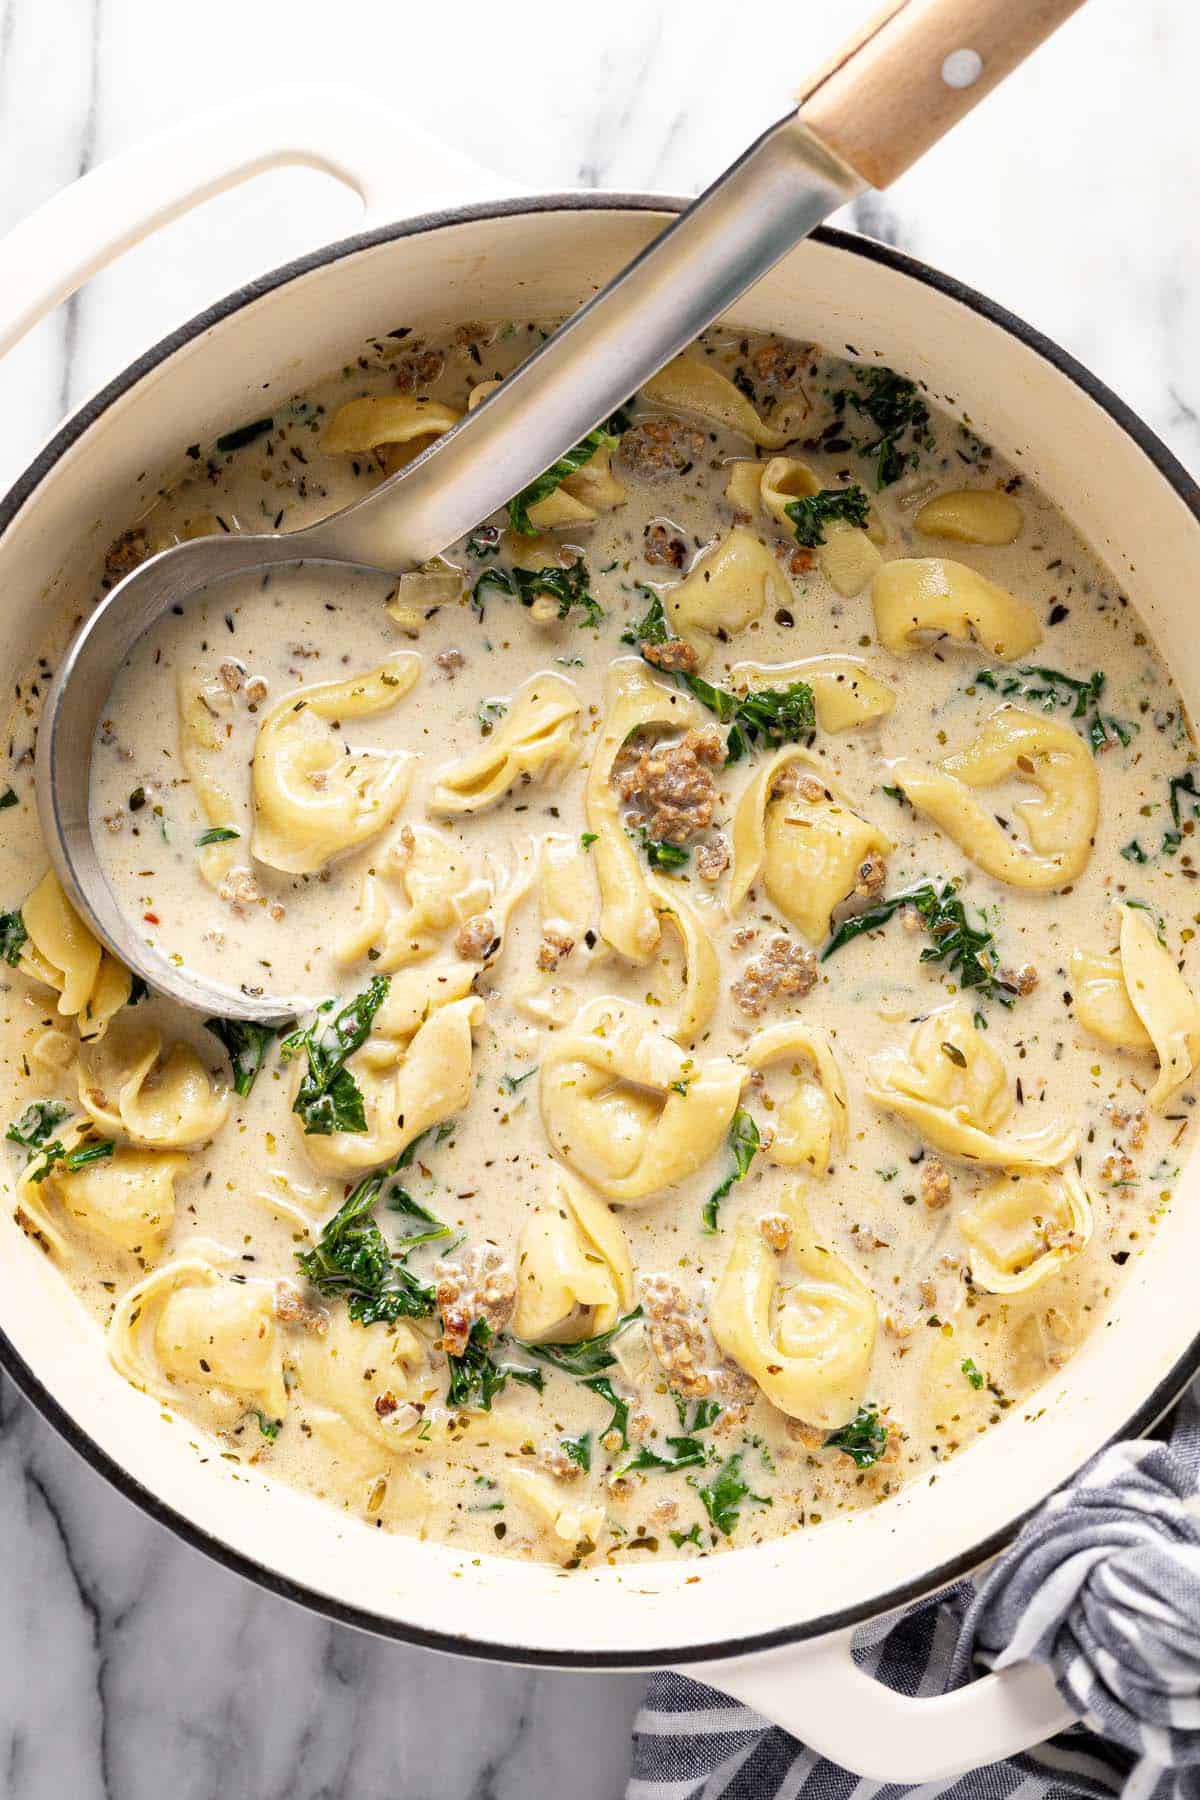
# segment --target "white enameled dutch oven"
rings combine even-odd
[[[187,1431],[112,1371],[99,1336],[48,1261],[3,1209],[0,1261],[0,1360],[30,1399],[98,1470],[154,1517],[229,1567],[313,1610],[386,1636],[478,1657],[593,1671],[683,1664],[763,1711],[838,1763],[874,1779],[913,1783],[987,1763],[1044,1737],[1069,1717],[1044,1668],[1018,1664],[946,1697],[906,1699],[868,1679],[850,1659],[851,1631],[975,1569],[1010,1539],[1022,1518],[1107,1441],[1146,1431],[1200,1366],[1193,1272],[1200,1263],[1200,1196],[1189,1170],[1154,1241],[1131,1269],[1112,1315],[1041,1393],[936,1474],[868,1512],[703,1562],[636,1563],[565,1573],[379,1533],[241,1466],[198,1456]],[[365,339],[402,321],[422,330],[477,318],[568,315],[666,224],[683,203],[665,196],[583,193],[496,199],[497,182],[355,95],[290,93],[210,116],[100,167],[19,227],[0,249],[0,348],[4,348],[120,251],[204,198],[268,168],[299,163],[335,174],[363,195],[371,225],[232,294],[152,348],[62,426],[0,505],[0,671],[10,688],[44,647],[52,620],[72,618],[102,548],[149,504],[160,472],[175,466],[183,443],[206,439],[343,364]],[[881,357],[972,415],[974,427],[1046,489],[1109,564],[1150,626],[1193,711],[1200,700],[1200,643],[1192,598],[1200,555],[1200,490],[1150,430],[1072,359],[987,300],[887,247],[825,230],[793,252],[736,307],[737,323]],[[411,204],[446,206],[467,196],[477,203],[405,218]]]

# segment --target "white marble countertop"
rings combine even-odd
[[[77,1459],[9,1387],[0,1401],[0,1792],[10,1800],[159,1800],[405,1796],[403,1800],[612,1800],[621,1792],[639,1680],[503,1670],[383,1644],[312,1618],[216,1567],[148,1521]],[[765,0],[738,13],[711,0],[610,0],[602,7],[548,9],[529,0],[459,0],[452,12],[383,0],[211,0],[192,10],[152,0],[0,0],[0,232],[108,154],[226,97],[328,78],[372,94],[529,189],[591,186],[695,191],[788,103],[788,89],[869,10],[874,0]],[[952,272],[1013,308],[1092,365],[1194,467],[1200,464],[1200,256],[1193,196],[1200,183],[1193,72],[1200,58],[1200,9],[1160,0],[1091,0],[1060,36],[891,194],[859,204],[849,222]],[[150,341],[239,281],[355,226],[355,203],[323,176],[291,171],[266,177],[172,225],[45,322],[0,366],[0,488],[13,480],[57,421]]]

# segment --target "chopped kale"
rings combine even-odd
[[[540,1391],[545,1386],[542,1372],[494,1362],[490,1354],[495,1335],[485,1319],[478,1316],[472,1324],[465,1351],[461,1356],[448,1355],[450,1378],[447,1393],[448,1404],[455,1407],[490,1411],[493,1399],[511,1379]]]
[[[705,1203],[702,1214],[705,1232],[714,1233],[719,1229],[718,1216],[721,1203],[736,1183],[745,1177],[761,1144],[760,1134],[753,1118],[745,1109],[739,1108],[734,1113],[728,1136],[728,1145],[734,1159],[734,1166]]]
[[[323,1229],[313,1249],[297,1253],[297,1262],[306,1279],[326,1298],[345,1298],[352,1321],[364,1325],[401,1318],[430,1317],[435,1305],[435,1289],[420,1282],[388,1245],[372,1213],[384,1185],[400,1164],[399,1160],[363,1178]]]
[[[984,1376],[972,1359],[968,1357],[960,1365],[961,1371],[965,1376],[970,1386],[975,1390],[981,1390],[984,1385]]]
[[[782,689],[766,689],[740,696],[717,687],[698,676],[684,671],[671,672],[721,723],[729,726],[726,747],[726,767],[763,745],[773,748],[810,736],[816,728],[815,706],[811,688],[799,680]],[[645,617],[622,634],[622,641],[638,647],[645,644],[662,645],[672,638],[660,598],[653,596]]]
[[[869,502],[867,494],[857,483],[838,489],[823,489],[816,493],[793,501],[786,505],[785,512],[792,522],[798,543],[806,548],[816,548],[826,542],[824,525],[832,520],[840,520],[861,529],[866,527],[869,519]]]
[[[565,621],[575,606],[583,609],[585,626],[600,627],[605,615],[590,593],[590,577],[585,560],[581,556],[566,567],[551,565],[535,570],[488,568],[477,578],[472,591],[472,606],[482,616],[484,591],[491,586],[529,607],[539,595],[547,595],[558,601],[558,618]]]
[[[0,810],[8,809],[19,805],[19,797],[13,788],[9,785],[0,796]]]
[[[112,1158],[116,1146],[112,1140],[95,1140],[82,1143],[68,1152],[59,1140],[52,1140],[42,1144],[36,1152],[43,1160],[36,1169],[30,1170],[29,1179],[35,1183],[42,1183],[55,1168],[68,1175],[94,1163]]]
[[[569,1459],[586,1472],[591,1472],[592,1433],[588,1431],[576,1437],[564,1437],[561,1441],[561,1447]]]
[[[1011,1008],[1018,995],[997,976],[994,934],[983,925],[971,925],[952,883],[946,882],[939,888],[927,880],[894,895],[843,921],[823,948],[820,959],[825,960],[859,936],[884,926],[902,907],[913,907],[934,941],[921,952],[921,962],[945,962],[962,986]]]
[[[741,1503],[748,1499],[758,1504],[771,1505],[772,1501],[766,1497],[753,1494],[741,1475],[742,1452],[736,1452],[724,1462],[711,1483],[698,1488],[699,1496],[712,1523],[724,1536],[730,1536],[738,1523]]]
[[[253,1410],[257,1419],[261,1434],[270,1441],[274,1441],[278,1437],[282,1424],[282,1420],[269,1418],[261,1409],[255,1408]]]
[[[204,847],[212,844],[239,839],[241,835],[236,829],[225,827],[213,827],[202,832],[196,840],[197,847]]]
[[[247,1021],[211,1018],[205,1021],[205,1026],[223,1045],[229,1057],[233,1072],[235,1093],[243,1097],[249,1095],[262,1068],[268,1051],[276,1036],[276,1028]]]
[[[929,411],[915,383],[886,366],[856,368],[857,389],[843,388],[832,395],[832,403],[839,414],[844,414],[848,405],[871,420],[879,435],[859,441],[856,446],[860,455],[876,455],[876,480],[879,490],[891,485],[918,459],[919,449],[929,443]],[[901,444],[907,436],[909,445],[902,449]]]
[[[669,1454],[663,1454],[645,1445],[640,1446],[634,1456],[616,1472],[619,1477],[638,1472],[662,1471],[673,1472],[690,1466],[703,1466],[707,1460],[706,1448],[696,1438],[689,1436],[672,1436],[665,1440],[669,1448]]]
[[[500,1078],[500,1087],[508,1095],[516,1094],[522,1086],[538,1072],[538,1065],[518,1076],[503,1074]]]
[[[1102,712],[1100,706],[1106,679],[1103,672],[1095,671],[1087,678],[1077,678],[1045,666],[1021,665],[1016,671],[989,669],[977,671],[974,682],[1004,696],[1036,703],[1045,713],[1069,707],[1071,719],[1087,719],[1086,734],[1094,755],[1108,748],[1115,737],[1124,748],[1140,728],[1136,723]]]
[[[571,1343],[535,1343],[514,1339],[527,1354],[579,1379],[590,1378],[615,1365],[617,1359],[612,1353],[610,1345],[628,1326],[643,1315],[640,1305],[621,1317],[608,1331]]]
[[[628,1435],[630,1404],[615,1393],[609,1376],[598,1375],[584,1380],[581,1385],[605,1399],[612,1409],[612,1416],[598,1434],[601,1443],[614,1432],[620,1436],[619,1449],[628,1449]]]
[[[10,1123],[5,1134],[7,1140],[24,1146],[29,1152],[31,1157],[39,1151],[54,1129],[69,1115],[70,1109],[60,1102],[53,1100],[39,1100],[31,1103],[17,1120]]]
[[[873,1466],[885,1451],[888,1438],[888,1429],[879,1421],[875,1404],[861,1405],[853,1420],[838,1430],[829,1434],[825,1440],[825,1447],[837,1448],[852,1459],[858,1468],[863,1469]]]
[[[292,1110],[302,1119],[305,1134],[329,1135],[341,1131],[360,1133],[367,1130],[363,1096],[344,1063],[366,1040],[372,1021],[386,998],[390,982],[386,976],[375,976],[364,991],[347,1002],[328,1023],[323,1023],[334,1002],[323,1003],[313,1024],[284,1038],[281,1047],[285,1060],[306,1051],[308,1067],[298,1089]]]
[[[687,848],[668,841],[652,839],[646,827],[639,825],[638,830],[641,846],[652,869],[663,871],[671,871],[687,865],[691,853]]]
[[[699,1533],[701,1529],[697,1520],[686,1533],[672,1529],[668,1534],[674,1546],[679,1549],[685,1544],[693,1544],[701,1548]]]
[[[20,910],[0,913],[0,957],[11,966],[17,966],[22,948],[29,938]]]

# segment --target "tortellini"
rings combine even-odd
[[[822,761],[801,747],[785,746],[763,761],[738,800],[732,831],[733,859],[728,898],[729,911],[735,915],[761,870],[769,897],[811,944],[826,937],[832,911],[854,889],[861,865],[870,854],[885,855],[892,849],[891,840],[875,825],[858,815],[834,786]],[[774,790],[781,777],[786,775],[785,790],[776,796]]]
[[[347,402],[337,410],[327,429],[321,447],[329,454],[361,454],[378,449],[385,471],[390,476],[413,461],[438,437],[458,423],[461,413],[439,401],[393,393],[367,396]]]
[[[252,765],[255,818],[252,849],[255,858],[286,873],[314,873],[334,857],[377,836],[395,817],[407,795],[414,760],[407,752],[359,750],[348,753],[338,729],[342,721],[388,711],[410,690],[420,673],[421,658],[413,652],[397,652],[372,671],[345,680],[305,687],[284,697],[269,711],[257,735]]]
[[[560,528],[591,524],[600,512],[611,510],[623,504],[626,498],[626,491],[613,473],[610,448],[602,446],[577,470],[569,476],[550,494],[528,507],[528,519],[538,532]]]
[[[1090,860],[1099,813],[1099,782],[1094,759],[1081,737],[1066,722],[1007,705],[995,710],[971,745],[932,767],[905,756],[885,763],[889,779],[901,786],[912,805],[931,819],[986,873],[1012,886],[1040,892],[1066,887],[1080,876]],[[1015,803],[1012,809],[1023,821],[1033,850],[1013,840],[990,810],[970,790],[990,788],[1010,778],[1024,782],[1039,790],[1035,798]]]
[[[734,636],[759,617],[770,600],[779,607],[791,601],[791,590],[771,551],[751,531],[736,525],[726,536],[702,552],[683,581],[662,589],[664,609],[676,634],[691,646],[702,663],[708,659],[717,640]]]
[[[198,847],[195,860],[204,879],[215,889],[224,880],[237,859],[241,822],[239,810],[228,785],[226,767],[229,739],[226,727],[231,727],[234,696],[224,685],[193,664],[182,662],[177,673],[176,690],[180,757],[191,790],[210,828],[237,832],[237,837]]]
[[[347,1065],[363,1096],[367,1131],[307,1134],[301,1139],[308,1157],[321,1172],[360,1172],[390,1161],[425,1131],[466,1108],[472,1091],[473,1034],[483,1020],[483,1002],[474,995],[437,1005],[434,999],[410,1040],[386,1040],[374,1032]],[[295,1080],[301,1078],[298,1060]]]
[[[946,1153],[978,1164],[1014,1170],[1058,1169],[1074,1153],[1079,1139],[1076,1129],[1056,1121],[1021,1136],[999,1136],[1012,1110],[1011,1080],[1003,1055],[987,1035],[975,1026],[970,1008],[961,1000],[932,1013],[916,1026],[906,1048],[893,1048],[872,1059],[868,1091],[873,1102],[909,1121],[925,1140]]]
[[[788,432],[768,426],[746,396],[709,361],[697,355],[684,351],[642,386],[642,397],[660,406],[699,416],[717,425],[739,433],[763,448],[780,449],[788,440]]]
[[[373,966],[377,973],[390,973],[406,964],[429,957],[440,947],[448,930],[487,910],[494,893],[484,875],[474,872],[462,852],[437,830],[421,825],[403,830],[399,842],[388,847],[377,865],[365,870],[353,920],[335,941],[334,956],[345,967],[374,951]],[[399,904],[393,894],[393,885],[401,891]]]
[[[543,1123],[552,1146],[567,1164],[609,1197],[631,1205],[653,1199],[700,1168],[725,1141],[748,1071],[725,1055],[696,1060],[656,1028],[645,1008],[602,997],[582,1008],[571,1027],[551,1042],[541,1065],[540,1092]]]
[[[443,1384],[435,1375],[425,1340],[405,1321],[364,1325],[354,1323],[343,1308],[337,1308],[322,1335],[304,1333],[288,1346],[288,1361],[294,1366],[300,1384],[295,1403],[302,1408],[305,1422],[340,1449],[347,1433],[363,1442],[345,1446],[351,1452],[377,1446],[393,1453],[413,1449],[428,1408],[441,1398]]]
[[[1076,950],[1071,959],[1077,1017],[1086,1028],[1105,1042],[1129,1049],[1153,1049],[1159,1060],[1159,1075],[1147,1099],[1152,1109],[1160,1111],[1175,1091],[1189,1078],[1200,1059],[1200,1006],[1142,909],[1121,905],[1119,956],[1097,956]]]
[[[862,590],[880,568],[881,558],[871,534],[881,536],[877,523],[873,522],[870,530],[863,529],[842,518],[826,518],[821,521],[822,542],[816,547],[815,554],[819,565],[836,592],[843,597],[850,597]],[[790,535],[796,529],[786,507],[798,499],[810,497],[823,491],[823,483],[805,463],[791,458],[779,457],[771,460],[764,468],[761,479],[761,498],[765,507]]]
[[[1041,640],[1041,627],[1033,607],[966,565],[945,558],[895,559],[883,564],[875,574],[872,592],[877,634],[882,645],[899,656],[912,650],[914,636],[927,633],[965,643],[975,640],[992,655],[1010,661],[1029,653]]]
[[[864,661],[852,656],[825,655],[783,664],[761,664],[747,661],[735,664],[730,672],[730,684],[738,693],[767,688],[783,689],[796,682],[806,683],[812,691],[817,723],[823,733],[834,734],[869,724],[890,714],[897,702],[894,690],[871,672]]]
[[[211,1404],[229,1420],[255,1407],[273,1422],[285,1419],[288,1409],[280,1333],[275,1315],[273,1283],[225,1274],[209,1256],[197,1254],[166,1264],[129,1288],[116,1308],[108,1333],[108,1351],[114,1366],[132,1385],[169,1402],[180,1386],[204,1389]]]
[[[594,861],[575,835],[548,833],[542,838],[540,850],[539,920],[543,936],[576,947],[581,944],[590,928],[598,904]]]
[[[789,1057],[796,1061],[794,1088],[771,1115],[774,1134],[766,1153],[767,1161],[787,1167],[806,1165],[816,1174],[826,1174],[833,1147],[844,1152],[848,1142],[849,1102],[845,1078],[826,1035],[789,1021],[758,1031],[740,1053],[740,1060],[753,1070],[760,1070]],[[806,1079],[805,1064],[817,1079]]]
[[[1012,1294],[1032,1288],[1060,1270],[1089,1243],[1093,1224],[1091,1204],[1074,1168],[1067,1167],[1058,1175],[1005,1173],[989,1184],[972,1205],[959,1212],[957,1224],[969,1247],[972,1280],[977,1287],[993,1293]]]
[[[876,1333],[876,1305],[869,1289],[842,1259],[818,1243],[802,1208],[793,1201],[786,1210],[791,1227],[789,1250],[781,1257],[768,1243],[757,1218],[745,1212],[737,1222],[732,1251],[715,1294],[710,1314],[711,1329],[720,1349],[752,1377],[768,1400],[787,1416],[831,1432],[853,1420],[861,1402],[870,1369]],[[786,1261],[797,1277],[785,1283],[781,1273]]]
[[[1023,521],[1022,508],[1009,494],[995,488],[948,490],[926,501],[916,514],[913,523],[918,531],[927,535],[986,545],[1006,545],[1014,542],[1021,532]]]
[[[627,740],[637,731],[657,725],[685,729],[699,723],[700,707],[677,688],[652,680],[640,658],[624,657],[614,660],[608,671],[603,725],[589,770],[586,789],[587,822],[596,839],[591,849],[601,896],[600,931],[607,943],[629,962],[644,964],[657,948],[661,931],[659,913],[648,888],[643,863],[622,824],[619,799],[612,781],[614,765]]]
[[[188,1166],[186,1156],[117,1144],[110,1154],[72,1170],[56,1160],[40,1180],[34,1179],[45,1168],[44,1160],[34,1156],[23,1173],[17,1186],[17,1213],[59,1261],[70,1261],[70,1248],[52,1218],[47,1203],[52,1200],[66,1218],[87,1232],[150,1263],[157,1260],[175,1217],[175,1182]],[[55,1134],[68,1154],[98,1140],[89,1121],[80,1118]]]
[[[515,785],[560,778],[570,767],[576,756],[576,726],[581,704],[573,682],[544,671],[531,678],[479,749],[441,770],[429,802],[431,811],[451,816],[482,811],[498,803]]]
[[[101,1039],[115,1013],[129,1001],[133,985],[128,971],[102,947],[71,906],[54,872],[49,870],[24,901],[20,913],[28,939],[21,947],[18,965],[23,972],[59,993],[58,1013],[75,1020],[81,1040]]]
[[[698,1041],[708,1027],[716,1007],[720,976],[718,957],[707,930],[697,911],[680,890],[680,884],[672,885],[653,876],[647,876],[646,884],[660,921],[678,938],[683,956],[684,983],[679,1017],[670,1034],[681,1043],[689,1046]]]
[[[171,1045],[164,1057],[158,1029],[131,1021],[111,1030],[100,1044],[84,1048],[79,1064],[78,1087],[80,1103],[102,1134],[126,1138],[139,1146],[178,1149],[197,1147],[212,1138],[228,1118],[232,1098],[213,1082],[193,1048],[179,1041]]]
[[[608,1206],[567,1173],[557,1169],[551,1173],[547,1197],[527,1220],[519,1241],[517,1256],[517,1304],[512,1328],[518,1337],[533,1342],[571,1342],[610,1330],[633,1303],[633,1270],[624,1232]]]
[[[505,1469],[502,1479],[509,1494],[526,1507],[541,1527],[550,1531],[563,1547],[573,1552],[595,1545],[603,1529],[605,1514],[599,1505],[581,1506],[545,1475],[535,1470],[514,1467]]]

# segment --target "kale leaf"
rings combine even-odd
[[[620,1435],[620,1449],[628,1448],[628,1436],[630,1404],[615,1393],[609,1376],[598,1375],[582,1381],[583,1386],[606,1400],[612,1409],[612,1417],[598,1434],[602,1443],[613,1431]]]
[[[913,907],[934,941],[921,952],[921,962],[945,962],[950,972],[956,974],[962,987],[1012,1008],[1018,993],[998,977],[994,934],[984,925],[972,925],[952,883],[946,881],[940,889],[927,880],[887,898],[842,922],[821,951],[822,962],[860,935],[881,928],[903,907]]]
[[[760,1134],[753,1118],[746,1110],[739,1107],[734,1113],[728,1136],[728,1144],[734,1158],[734,1167],[709,1197],[704,1206],[702,1215],[705,1232],[714,1233],[719,1229],[718,1216],[720,1205],[736,1183],[745,1177],[761,1144]]]
[[[615,1338],[643,1315],[640,1305],[621,1317],[608,1331],[571,1343],[535,1343],[514,1339],[527,1354],[563,1372],[580,1379],[592,1377],[615,1365],[617,1360],[610,1347]]]
[[[391,1250],[371,1212],[387,1179],[395,1172],[395,1163],[362,1179],[324,1228],[312,1250],[297,1253],[297,1262],[306,1279],[326,1298],[346,1298],[350,1319],[363,1325],[405,1317],[420,1318],[431,1316],[435,1303],[435,1289],[421,1282]]]
[[[40,1184],[56,1168],[67,1175],[94,1163],[112,1158],[116,1146],[112,1140],[95,1140],[81,1143],[69,1152],[58,1139],[41,1144],[35,1154],[44,1158],[39,1166],[29,1172],[30,1181]]]
[[[335,1003],[325,1002],[311,1025],[286,1037],[281,1046],[285,1061],[305,1050],[308,1064],[291,1109],[302,1118],[305,1134],[328,1135],[341,1131],[361,1133],[367,1130],[363,1096],[344,1063],[365,1042],[373,1019],[386,998],[390,982],[386,976],[375,976],[364,991],[350,1000],[327,1024],[323,1019]]]
[[[590,1472],[591,1465],[592,1433],[588,1431],[576,1437],[566,1437],[561,1440],[561,1446],[567,1457],[585,1472]]]
[[[5,1134],[7,1140],[24,1146],[29,1152],[31,1157],[39,1151],[54,1129],[69,1115],[70,1109],[62,1103],[54,1100],[39,1100],[31,1103],[17,1120],[10,1123]]]
[[[1016,671],[989,669],[979,670],[974,677],[975,683],[1003,696],[1037,703],[1045,713],[1069,707],[1071,719],[1087,719],[1086,734],[1094,755],[1111,747],[1114,738],[1126,748],[1139,728],[1138,724],[1101,711],[1100,706],[1106,679],[1103,672],[1095,671],[1087,678],[1077,678],[1046,666],[1020,665]]]
[[[590,576],[585,559],[580,557],[565,567],[549,565],[536,570],[488,568],[477,579],[472,590],[472,605],[481,618],[483,613],[482,593],[493,586],[509,597],[515,597],[528,608],[539,595],[545,594],[558,601],[558,618],[565,621],[575,606],[583,609],[585,626],[600,627],[606,615],[590,593]]]
[[[770,1498],[753,1494],[741,1475],[742,1452],[736,1452],[725,1461],[712,1482],[698,1489],[699,1496],[713,1525],[726,1536],[730,1536],[738,1524],[740,1504],[747,1499],[759,1504],[772,1505]]]
[[[825,1447],[837,1448],[850,1457],[858,1468],[863,1469],[873,1466],[885,1451],[888,1438],[888,1430],[878,1419],[876,1405],[860,1406],[853,1420],[838,1430],[829,1434],[825,1440]]]
[[[277,1034],[276,1028],[247,1021],[232,1019],[210,1018],[205,1021],[205,1026],[223,1045],[229,1057],[233,1072],[235,1093],[243,1097],[249,1095],[262,1068],[268,1051]]]
[[[840,415],[850,406],[870,420],[879,435],[859,442],[856,447],[861,455],[876,454],[876,487],[882,489],[894,483],[917,458],[919,447],[929,442],[929,411],[913,381],[884,366],[857,368],[855,374],[859,389],[842,389],[832,394],[832,403]],[[902,451],[900,442],[908,435],[909,447]]]
[[[640,1446],[634,1456],[617,1471],[618,1478],[635,1472],[663,1471],[672,1472],[688,1467],[705,1465],[707,1458],[706,1448],[696,1438],[689,1436],[672,1436],[665,1440],[671,1453],[665,1455],[645,1445]]]
[[[20,910],[0,913],[0,957],[11,966],[16,966],[19,960],[21,950],[28,939],[28,934]]]
[[[544,1377],[540,1370],[529,1370],[495,1363],[490,1354],[495,1335],[485,1319],[477,1316],[472,1325],[464,1353],[460,1356],[448,1355],[450,1378],[447,1393],[448,1403],[454,1407],[490,1411],[493,1400],[510,1378],[540,1392],[544,1386]]]
[[[668,872],[687,865],[691,853],[687,848],[665,840],[652,839],[646,827],[638,826],[638,832],[642,848],[652,869]]]
[[[815,548],[827,542],[824,527],[830,520],[842,520],[855,527],[866,528],[869,517],[869,502],[867,494],[857,483],[838,489],[823,489],[814,494],[797,499],[785,505],[785,512],[792,522],[798,543],[806,548]]]

